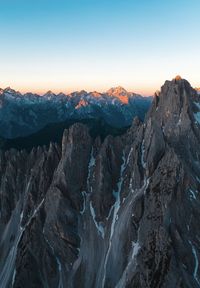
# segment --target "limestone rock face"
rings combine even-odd
[[[171,81],[166,81],[160,92],[156,94],[151,107],[143,124],[139,119],[135,118],[130,129],[124,135],[115,137],[109,135],[103,140],[91,137],[86,126],[77,123],[64,132],[61,146],[53,144],[48,147],[38,147],[30,152],[13,150],[0,152],[0,205],[1,209],[0,222],[0,287],[63,287],[108,288],[139,287],[165,288],[200,287],[199,261],[200,257],[200,231],[199,227],[200,207],[200,198],[199,194],[200,184],[200,97],[187,81],[177,77]]]

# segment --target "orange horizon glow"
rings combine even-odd
[[[85,87],[79,86],[66,88],[66,85],[60,85],[63,87],[60,87],[56,88],[50,85],[45,87],[37,88],[36,89],[36,85],[32,86],[23,87],[18,85],[4,85],[6,84],[0,82],[0,88],[5,89],[8,87],[16,91],[18,91],[22,94],[30,93],[37,94],[41,96],[50,91],[55,94],[63,93],[67,95],[74,92],[83,90],[89,93],[91,92],[96,93],[98,98],[98,93],[103,93],[107,92],[110,88],[121,86],[126,90],[133,93],[147,97],[148,96],[153,96],[157,90],[159,90],[166,80],[172,80],[170,79],[165,79],[161,84],[156,87],[144,87],[146,88],[130,86],[122,85],[117,85],[115,82],[113,85],[101,87]],[[188,79],[185,79],[189,81],[193,88],[197,88],[200,87],[197,83],[193,85],[191,83]]]
[[[5,85],[1,84],[0,87],[1,89],[5,89],[9,87],[14,90],[20,92],[22,95],[27,93],[31,93],[36,94],[41,96],[50,91],[55,94],[63,93],[67,95],[77,91],[85,91],[88,93],[94,93],[98,94],[99,93],[103,93],[107,92],[110,88],[113,88],[122,85],[119,85],[109,86],[103,89],[103,88],[98,89],[92,88],[90,89],[85,87],[69,88],[68,89],[64,88],[62,89],[50,87],[39,89],[38,89],[34,87],[32,89],[29,87],[21,88],[16,85]],[[134,89],[134,87],[126,88],[128,87],[122,86],[122,87],[129,92],[144,96],[152,96],[158,89],[141,89],[143,88]]]

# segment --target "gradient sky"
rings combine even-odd
[[[166,79],[170,79],[179,74],[190,81],[193,86],[200,86],[200,0],[87,0],[0,0],[0,87],[4,88],[9,86],[22,92],[32,91],[42,93],[48,90],[68,92],[79,89],[105,91],[111,87],[120,85],[129,90],[147,95],[151,94],[161,86]]]

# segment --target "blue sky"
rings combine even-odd
[[[178,73],[189,80],[193,86],[200,86],[200,75],[199,71],[200,63],[200,39],[199,35],[200,27],[200,0],[170,0],[166,1],[148,0],[64,0],[0,0],[0,33],[1,37],[0,52],[0,87],[10,86],[23,92],[31,90],[35,92],[42,93],[50,89],[56,92],[62,91],[67,92],[80,89],[105,91],[112,86],[122,85],[126,88],[146,95],[151,94],[160,87],[166,79],[170,79]]]

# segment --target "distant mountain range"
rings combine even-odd
[[[143,121],[152,101],[152,97],[143,97],[140,95],[130,92],[119,86],[120,87],[112,88],[105,93],[93,92],[87,92],[83,90],[79,92],[74,92],[67,95],[60,93],[56,95],[53,92],[49,91],[42,96],[30,93],[22,94],[10,88],[0,89],[0,137],[8,139],[27,136],[37,132],[52,123],[62,123],[66,121],[71,121],[75,122],[87,119],[92,119],[105,121],[109,125],[115,128],[123,128],[131,125],[133,118],[136,116]]]
[[[105,120],[101,119],[78,119],[80,120],[70,119],[72,120],[67,120],[63,122],[54,123],[50,123],[40,130],[27,136],[14,138],[10,139],[0,138],[0,149],[6,151],[12,148],[19,150],[24,150],[31,151],[34,147],[43,146],[49,147],[50,143],[56,143],[61,145],[62,141],[63,134],[65,129],[69,129],[72,125],[76,123],[85,124],[87,127],[90,135],[93,139],[99,136],[102,141],[109,135],[115,136],[119,136],[125,133],[129,127],[124,127],[120,128],[118,127],[114,127],[105,122]]]
[[[195,88],[198,94],[200,94],[200,86],[199,88]]]

